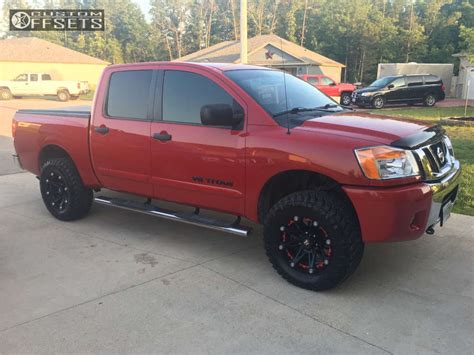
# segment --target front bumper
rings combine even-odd
[[[442,222],[441,217],[444,205],[455,201],[458,189],[461,172],[460,163],[456,161],[452,170],[443,180],[435,183],[419,183],[400,187],[386,188],[343,187],[354,207],[358,217],[363,241],[369,243],[403,241],[417,239],[430,227]]]
[[[353,104],[362,106],[366,106],[371,105],[372,100],[372,96],[362,96],[359,94],[355,94],[357,95],[352,95],[352,96],[351,100]]]

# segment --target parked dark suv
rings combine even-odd
[[[434,106],[437,101],[445,100],[445,88],[441,78],[435,75],[427,74],[417,74],[415,75],[407,75],[389,76],[381,78],[375,81],[368,87],[356,90],[352,93],[352,102],[360,107],[371,106],[377,109],[381,109],[387,104],[399,104],[404,103],[408,104],[421,103],[429,107]]]

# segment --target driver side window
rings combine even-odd
[[[18,75],[15,79],[15,81],[27,81],[27,74],[22,74]]]
[[[331,79],[327,77],[322,77],[320,80],[320,84],[323,85],[332,85],[336,83]]]
[[[175,70],[167,70],[164,75],[163,94],[163,106],[162,117],[163,121],[167,121],[201,125],[201,107],[208,105],[226,104],[232,106],[235,112],[238,110],[243,111],[238,103],[221,87],[211,80],[201,75],[190,72]]]
[[[398,78],[393,81],[388,85],[393,85],[393,88],[397,88],[405,86],[405,79],[403,78]]]

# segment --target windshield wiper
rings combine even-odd
[[[335,108],[339,106],[336,104],[326,104],[326,105],[318,107],[310,108],[306,108],[296,107],[289,110],[284,111],[273,114],[273,118],[287,114],[295,114],[303,112],[319,111],[326,112],[335,112],[332,110],[327,110],[330,108]]]

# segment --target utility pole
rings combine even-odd
[[[247,46],[247,0],[241,0],[240,3],[240,60],[241,64],[246,64],[247,62],[247,55],[248,51]]]

